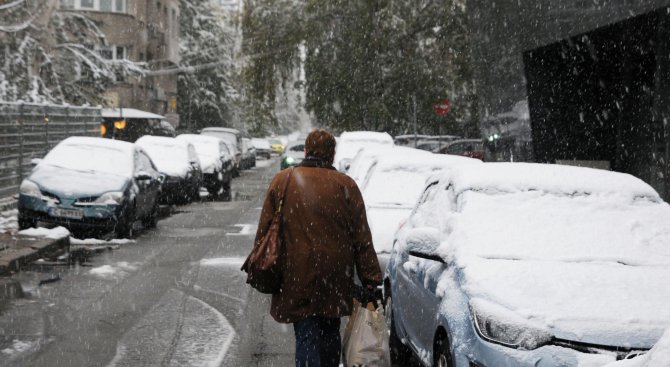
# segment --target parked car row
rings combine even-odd
[[[474,158],[458,146],[481,142],[454,140],[455,147],[445,155],[395,145],[375,143],[363,144],[352,156],[350,143],[337,148],[343,164],[338,165],[361,187],[376,250],[385,273],[383,289],[392,363],[402,365],[413,355],[426,366],[601,366],[625,359],[633,359],[648,352],[670,326],[670,208],[649,185],[630,175],[602,170],[546,164],[486,163]]]
[[[204,187],[211,196],[226,200],[231,200],[231,182],[237,170],[255,166],[255,155],[252,147],[243,154],[238,150],[237,139],[222,139],[218,127],[215,134],[183,134],[175,137],[153,136],[148,135],[140,137],[135,143],[104,138],[76,137],[67,138],[54,147],[42,160],[35,160],[35,166],[31,174],[20,184],[18,205],[20,230],[40,224],[62,225],[75,232],[112,233],[117,237],[131,237],[138,221],[146,228],[154,227],[158,218],[159,205],[185,204],[200,198],[200,189]],[[240,138],[241,147],[251,146],[249,139]]]

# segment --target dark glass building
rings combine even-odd
[[[482,132],[487,139],[493,157],[500,160],[521,160],[554,163],[579,164],[606,168],[635,175],[652,185],[667,200],[670,196],[670,130],[670,0],[568,0],[534,1],[503,0],[495,1],[474,0],[468,3],[472,49],[483,119]]]

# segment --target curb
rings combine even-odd
[[[0,276],[7,275],[13,272],[18,271],[24,266],[46,255],[65,249],[69,249],[70,243],[69,236],[54,239],[41,237],[34,237],[19,235],[0,234]],[[2,297],[2,293],[0,293],[0,300]]]

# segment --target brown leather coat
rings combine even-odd
[[[281,292],[272,296],[271,314],[277,322],[292,323],[310,316],[341,317],[351,314],[354,279],[354,266],[363,285],[381,285],[382,276],[368,226],[364,203],[357,185],[351,178],[330,167],[322,167],[317,162],[306,160],[302,165],[295,168],[288,185],[282,208],[283,270],[283,283]],[[265,234],[271,222],[273,214],[278,206],[281,187],[289,169],[278,173],[273,179],[267,192],[260,219],[255,244]]]

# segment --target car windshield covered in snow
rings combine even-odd
[[[106,173],[121,176],[131,176],[133,168],[133,154],[126,149],[116,147],[110,144],[104,144],[104,140],[100,140],[100,144],[95,144],[95,141],[76,141],[63,143],[54,148],[44,159],[40,164],[45,164],[72,170],[88,171]]]

